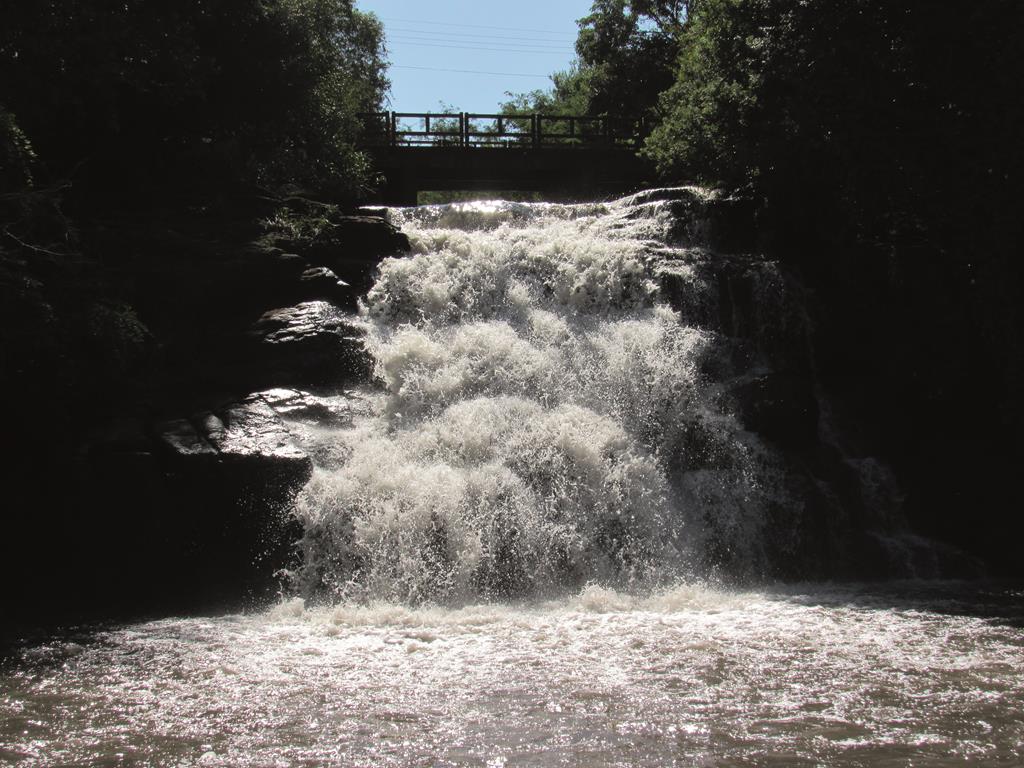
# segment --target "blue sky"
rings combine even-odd
[[[389,75],[392,82],[391,109],[408,112],[439,111],[441,103],[469,112],[493,112],[505,98],[505,91],[522,92],[550,86],[549,74],[571,64],[577,28],[575,21],[590,12],[591,0],[517,0],[511,3],[494,0],[356,0],[358,9],[376,14],[384,24],[388,43]]]

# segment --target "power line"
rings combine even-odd
[[[539,55],[570,56],[574,54],[570,52],[562,52],[538,50],[526,49],[507,49],[488,47],[449,45],[426,43],[409,42],[402,40],[398,40],[404,46],[409,46],[439,48],[462,50],[467,50],[486,51],[500,53],[509,53]]]
[[[435,26],[448,26],[481,29],[491,29],[515,32],[528,32],[532,33],[556,35],[567,37],[575,37],[564,32],[558,32],[550,30],[542,30],[485,25],[465,24],[445,22],[437,22],[422,20],[403,19],[387,17],[382,20],[387,21],[391,21],[400,23],[423,24]]]
[[[499,40],[524,41],[544,45],[552,44],[557,45],[571,45],[570,40],[558,41],[552,38],[546,38],[490,35],[477,33],[463,33],[448,31],[436,31],[394,27],[387,27],[386,32],[406,33],[420,35],[468,38],[476,40]]]
[[[513,42],[485,39],[460,39],[436,36],[425,36],[414,33],[394,32],[387,35],[387,39],[397,39],[401,38],[418,40],[428,42],[478,45],[492,45],[519,48],[533,48],[563,51],[570,51],[574,50],[573,46],[565,45],[550,45],[542,43]]]
[[[465,73],[469,74],[490,75],[505,76],[524,77],[548,79],[550,75],[541,75],[529,73],[521,73],[499,72],[471,70],[426,67],[399,65],[390,65],[391,68],[441,72]]]
[[[500,43],[495,43],[488,41],[481,41],[477,43],[470,41],[448,40],[429,38],[423,38],[401,35],[388,37],[388,42],[417,43],[439,46],[460,48],[465,47],[473,48],[484,47],[498,50],[544,52],[563,54],[570,56],[574,55],[574,50],[567,48],[551,48],[528,45],[520,45]]]

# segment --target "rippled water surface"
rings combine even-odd
[[[841,503],[800,489],[821,487],[737,414],[738,391],[772,367],[772,348],[805,348],[804,321],[776,265],[754,258],[743,261],[743,282],[750,287],[749,325],[757,328],[747,339],[721,324],[719,261],[680,240],[676,218],[707,195],[691,188],[593,206],[518,205],[502,203],[425,208],[391,213],[410,235],[414,254],[382,264],[360,314],[380,388],[344,395],[337,424],[288,422],[315,470],[296,502],[302,561],[293,573],[292,600],[261,613],[93,628],[23,643],[0,666],[0,761],[16,765],[158,765],[173,766],[1021,766],[1024,751],[1024,590],[988,585],[900,582],[888,586],[794,587],[749,592],[706,586],[711,573],[731,583],[762,583],[766,574],[826,575],[837,557],[866,566],[861,572],[921,575],[932,546],[908,534],[893,500],[899,497],[872,456],[846,455],[827,428],[819,430],[840,475],[861,490],[851,509],[871,513],[869,532],[851,526]],[[851,545],[874,533],[906,568],[871,570]]]
[[[222,765],[226,766],[547,765],[1020,765],[1024,739],[1024,593],[1014,589],[899,584],[891,587],[789,588],[783,591],[737,592],[687,585],[642,598],[591,587],[563,600],[516,606],[489,604],[454,609],[412,608],[388,604],[305,610],[299,602],[284,603],[265,613],[208,618],[169,619],[113,629],[90,630],[16,650],[0,675],[0,759],[15,765]]]

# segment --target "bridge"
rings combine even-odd
[[[643,120],[629,118],[570,115],[381,112],[363,115],[362,146],[386,180],[379,202],[395,205],[414,205],[419,191],[530,191],[565,197],[622,194],[634,189],[652,176],[650,167],[636,153],[645,134]]]

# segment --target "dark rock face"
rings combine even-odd
[[[286,422],[262,395],[256,394],[184,416],[147,423],[139,419],[116,418],[90,438],[68,478],[79,490],[77,513],[64,519],[59,534],[70,536],[77,546],[65,554],[60,567],[82,569],[79,580],[67,586],[62,596],[82,611],[193,610],[239,605],[239,601],[265,599],[278,589],[277,571],[291,562],[300,532],[287,509],[312,472],[312,460],[299,445]]]
[[[667,189],[654,189],[638,193],[631,198],[637,203],[668,201],[675,221],[671,235],[673,239],[683,244],[708,248],[720,254],[752,253],[758,250],[758,234],[755,224],[754,205],[749,199],[721,194],[694,187],[682,187]]]
[[[299,390],[276,388],[258,394],[280,416],[286,419],[330,426],[348,425],[351,421],[351,408],[347,400],[341,400],[336,397],[323,397]]]
[[[312,237],[299,237],[280,235],[269,239],[276,246],[299,254],[311,264],[329,269],[361,294],[370,287],[376,266],[383,257],[397,255],[408,252],[410,248],[409,238],[384,219],[373,216],[343,216],[335,215],[325,222]]]
[[[158,424],[155,429],[161,443],[177,457],[182,458],[201,457],[205,456],[214,457],[218,455],[218,451],[205,439],[201,436],[195,426],[189,421],[185,419],[176,419]]]
[[[20,585],[10,602],[11,626],[20,620],[45,622],[235,607],[272,594],[300,536],[288,511],[313,465],[294,428],[318,420],[343,423],[352,416],[338,388],[368,384],[371,375],[354,313],[360,290],[346,274],[368,283],[380,258],[408,248],[407,239],[379,217],[340,215],[334,207],[296,198],[287,201],[258,197],[217,212],[159,211],[105,213],[102,223],[88,224],[57,254],[0,241],[0,393],[11,408],[7,423],[15,455],[3,465],[7,529],[0,545],[0,557],[8,583]],[[263,225],[283,206],[324,220],[317,237],[286,238]]]
[[[362,346],[362,330],[352,323],[352,318],[327,301],[315,301],[271,310],[263,314],[247,333],[244,354],[248,355],[247,366],[251,372],[247,379],[252,384],[306,385],[328,387],[369,378],[371,363]]]
[[[818,441],[818,422],[819,408],[812,383],[808,378],[781,373],[771,373],[758,376],[735,387],[731,392],[737,401],[740,417],[747,429],[758,432],[761,436],[789,448],[811,447]]]
[[[255,472],[266,470],[293,478],[293,485],[300,487],[309,477],[312,467],[309,457],[297,445],[290,432],[273,408],[258,394],[237,403],[230,403],[213,412],[200,412],[187,419],[176,419],[155,424],[154,432],[161,445],[169,451],[172,458],[179,463],[207,458],[249,466]]]
[[[904,493],[908,476],[890,471],[884,441],[862,428],[885,411],[884,407],[858,417],[848,408],[848,389],[879,373],[871,356],[849,361],[849,349],[865,346],[863,340],[835,337],[829,311],[800,269],[762,254],[738,252],[733,248],[757,244],[752,216],[745,207],[683,189],[649,192],[654,199],[667,199],[676,221],[673,247],[657,254],[655,274],[662,295],[680,314],[683,322],[717,334],[717,353],[702,362],[702,372],[723,384],[722,409],[736,414],[745,429],[754,433],[781,458],[778,482],[788,502],[774,507],[762,539],[780,578],[964,577],[984,573],[977,559],[949,545],[911,534],[912,530],[931,534],[938,529],[932,521],[918,520]],[[875,321],[849,308],[845,312],[854,335]],[[722,238],[735,217],[749,216],[736,239]],[[951,456],[958,469],[966,464],[961,450],[943,450],[947,473]],[[847,374],[838,382],[830,372],[838,368]],[[959,544],[957,538],[943,536],[948,543]],[[943,487],[931,476],[930,487]],[[895,376],[898,365],[886,369]]]

